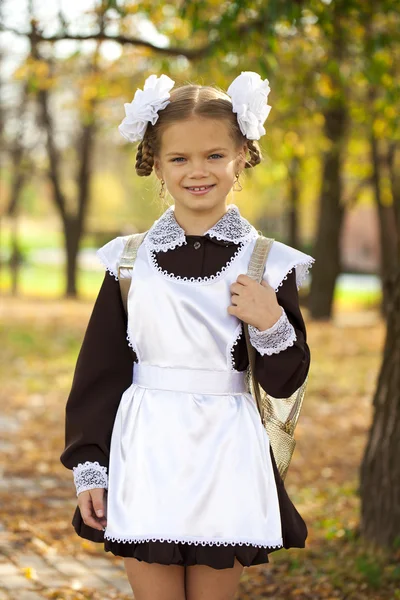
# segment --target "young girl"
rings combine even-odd
[[[308,374],[310,359],[305,327],[299,307],[298,290],[314,258],[277,241],[273,243],[260,284],[245,275],[258,232],[227,199],[231,190],[238,190],[240,172],[261,162],[258,140],[270,108],[266,103],[270,87],[256,73],[244,72],[229,86],[227,93],[213,87],[188,85],[173,89],[174,82],[165,75],[149,77],[127,108],[120,130],[128,140],[139,143],[136,159],[136,174],[147,177],[154,171],[161,184],[161,198],[168,189],[174,202],[151,227],[139,249],[133,269],[119,272],[121,277],[131,277],[126,320],[118,283],[118,263],[128,236],[116,237],[97,251],[107,271],[83,340],[66,409],[66,445],[60,461],[73,472],[79,503],[72,522],[78,535],[104,544],[105,550],[124,558],[127,573],[136,600],[228,600],[234,596],[244,566],[268,563],[268,554],[280,548],[305,547],[307,526],[287,495],[253,396],[246,390],[245,377],[248,359],[242,321],[248,323],[251,343],[257,351],[255,373],[265,391],[278,399],[287,397],[300,387]]]

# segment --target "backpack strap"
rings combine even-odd
[[[253,392],[262,421],[265,427],[264,419],[271,417],[279,422],[279,414],[269,396],[262,390],[255,376],[255,370],[256,352],[255,348],[251,345],[247,323],[243,322],[244,331],[249,360],[250,372],[251,379],[253,386]],[[273,243],[273,239],[260,236],[257,240],[250,260],[247,274],[260,283],[262,279],[267,258]],[[287,435],[293,437],[293,433],[296,426],[302,405],[308,381],[308,375],[300,387],[294,393],[291,397],[291,409],[282,426]],[[272,445],[277,457],[279,456],[278,451],[282,440],[280,432],[277,442]],[[288,466],[287,457],[285,460],[285,470],[280,474],[284,479]],[[262,393],[267,402],[263,403],[261,395]],[[269,412],[265,416],[265,406],[267,406]],[[270,442],[272,438],[272,432],[269,430]]]
[[[249,263],[247,274],[250,277],[260,283],[263,277],[266,262],[274,240],[273,238],[267,238],[261,235],[260,234],[256,241]],[[243,321],[243,326],[249,360],[250,370],[253,385],[253,389],[258,408],[261,418],[263,413],[259,385],[256,379],[255,373],[256,350],[251,344],[249,335],[248,324]]]
[[[118,269],[117,271],[123,305],[127,315],[127,300],[131,282],[131,277],[122,278],[120,273],[121,269],[132,269],[134,265],[139,247],[143,241],[148,231],[130,235],[126,242],[118,264]]]

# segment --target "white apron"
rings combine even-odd
[[[244,245],[225,268],[215,276],[198,281],[171,277],[154,262],[145,242],[140,246],[133,271],[128,301],[128,338],[140,362],[134,364],[132,385],[122,395],[112,434],[109,469],[106,539],[122,542],[162,541],[214,545],[242,544],[273,548],[283,546],[279,504],[269,449],[269,439],[260,419],[255,400],[245,389],[244,372],[235,372],[231,352],[241,329],[241,322],[227,312],[231,297],[230,286],[247,268],[255,239]]]

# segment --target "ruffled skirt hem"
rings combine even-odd
[[[104,543],[105,551],[121,557],[132,558],[149,563],[157,563],[167,565],[173,564],[183,566],[206,565],[216,569],[232,568],[236,559],[245,567],[269,562],[268,554],[281,548],[267,548],[248,545],[230,545],[226,546],[206,545],[199,545],[183,543],[154,541],[125,543],[121,542],[113,542],[106,539]]]
[[[266,548],[257,546],[237,545],[221,546],[213,545],[199,545],[171,542],[156,541],[124,543],[105,539],[103,531],[93,529],[84,523],[78,506],[77,505],[72,521],[75,531],[80,537],[98,543],[104,543],[104,551],[123,557],[133,557],[150,563],[155,562],[162,564],[176,564],[184,566],[191,566],[197,564],[203,564],[218,569],[233,568],[235,556],[243,566],[250,566],[269,562],[268,555],[282,547]],[[304,548],[308,533],[307,527],[305,522],[290,499],[278,471],[271,447],[270,452],[277,487],[281,517],[283,545],[283,549],[298,548]]]

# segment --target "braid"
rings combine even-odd
[[[247,143],[248,150],[250,155],[250,160],[246,161],[245,168],[251,168],[255,166],[261,162],[261,152],[259,146],[257,142],[253,140],[248,140]]]
[[[137,150],[135,167],[136,171],[139,176],[149,176],[153,170],[154,160],[154,155],[152,145],[150,140],[145,136],[138,146]]]

